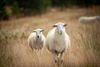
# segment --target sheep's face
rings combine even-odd
[[[96,19],[100,20],[100,16],[96,16]]]
[[[45,30],[41,29],[37,29],[33,31],[36,33],[36,38],[40,38],[42,34],[42,32]]]
[[[65,30],[65,26],[68,24],[60,23],[58,23],[52,26],[55,27],[57,32],[59,33],[57,34],[62,34]]]

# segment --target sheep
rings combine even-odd
[[[45,30],[42,29],[37,29],[35,30],[29,35],[28,40],[28,44],[32,50],[34,50],[32,49],[38,50],[42,49],[45,42],[45,37],[42,32]]]
[[[47,49],[51,52],[55,61],[56,64],[59,60],[62,62],[63,62],[63,55],[65,51],[69,48],[70,44],[70,40],[69,35],[65,32],[65,28],[64,27],[68,24],[61,23],[63,22],[59,22],[53,25],[54,28],[50,31],[48,33],[46,39],[45,45]]]
[[[92,22],[99,22],[100,20],[100,16],[89,16],[91,17],[85,16],[83,16],[79,18],[79,22],[83,23]]]

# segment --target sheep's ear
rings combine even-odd
[[[35,30],[32,32],[37,32]]]
[[[67,26],[67,24],[64,24],[64,26]]]
[[[53,25],[53,27],[57,27],[57,25]]]
[[[43,32],[45,30],[43,29],[40,31]]]

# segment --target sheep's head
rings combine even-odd
[[[100,20],[100,16],[96,16],[96,19],[99,20]]]
[[[61,22],[57,23],[52,26],[55,27],[57,32],[59,33],[57,34],[62,34],[65,30],[65,26],[66,26],[68,25]]]
[[[32,31],[36,33],[36,38],[40,38],[42,34],[42,32],[45,30],[41,29],[35,29],[37,30]]]

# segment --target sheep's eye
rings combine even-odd
[[[44,32],[42,30],[39,32]]]

